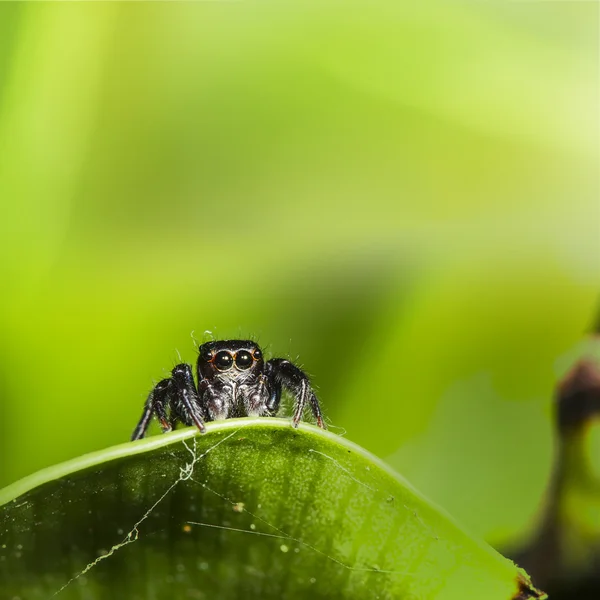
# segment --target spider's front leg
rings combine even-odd
[[[188,425],[195,424],[201,432],[205,433],[204,416],[198,397],[190,366],[186,364],[179,364],[172,371],[172,376],[159,382],[150,393],[147,399],[142,416],[130,439],[135,440],[143,438],[147,431],[153,414],[155,414],[161,425],[163,433],[171,431],[178,421]],[[167,409],[170,415],[167,419]]]
[[[266,373],[274,382],[276,387],[280,390],[281,386],[287,388],[295,396],[295,408],[292,423],[297,428],[308,400],[318,426],[323,429],[326,429],[318,400],[310,384],[309,378],[304,372],[291,362],[285,359],[275,358],[266,362]],[[279,393],[275,393],[272,399],[274,405],[268,407],[276,412],[279,404]]]
[[[187,425],[195,425],[203,433],[207,432],[203,421],[208,420],[208,416],[201,403],[192,373],[192,369],[190,365],[183,363],[176,366],[172,371],[172,379],[175,389],[175,393],[172,402],[172,409],[180,421]]]
[[[144,408],[142,415],[131,437],[132,441],[140,439],[144,437],[148,429],[153,414],[155,414],[161,425],[163,432],[169,432],[172,428],[167,419],[167,407],[170,405],[172,392],[172,379],[168,378],[160,381],[153,389],[148,396]]]

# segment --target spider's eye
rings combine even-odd
[[[223,371],[230,369],[233,363],[233,358],[229,352],[225,351],[221,351],[216,354],[214,360],[214,364],[218,370]]]
[[[255,349],[253,353],[253,356],[255,360],[260,360],[262,357],[262,353],[259,349]]]
[[[201,352],[202,359],[208,362],[209,362],[212,360],[213,356],[213,352],[209,350],[205,349]]]
[[[244,370],[248,369],[253,363],[253,359],[249,352],[245,351],[239,351],[236,355],[236,360],[235,358],[236,365],[239,369]]]

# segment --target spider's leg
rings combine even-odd
[[[266,403],[266,408],[271,416],[275,416],[279,409],[281,401],[282,385],[275,375],[274,367],[270,360],[265,365],[265,375],[268,381],[269,381],[270,393],[269,397]]]
[[[152,404],[150,402],[146,402],[143,413],[136,427],[131,436],[131,441],[137,440],[143,438],[147,430],[154,411]]]
[[[313,413],[317,421],[317,426],[326,429],[318,400],[310,384],[308,376],[300,369],[288,360],[275,358],[268,361],[269,369],[275,382],[290,390],[294,394],[296,403],[292,422],[295,428],[297,427],[301,419],[305,405],[309,402]]]
[[[204,423],[207,418],[206,411],[203,409],[193,377],[191,366],[187,364],[183,363],[174,367],[172,371],[172,379],[174,389],[173,398],[171,405],[172,410],[178,419],[187,425],[195,425],[199,429],[201,433],[205,433],[206,429]]]
[[[275,416],[279,408],[281,393],[281,386],[271,375],[267,366],[265,364],[265,370],[257,376],[251,384],[247,386],[244,396],[241,416],[249,416],[253,417],[264,416]]]
[[[153,414],[156,415],[164,432],[169,432],[172,428],[167,420],[166,407],[170,403],[171,385],[171,379],[163,379],[155,386],[148,396],[144,408],[142,415],[131,437],[131,441],[143,438],[147,431]]]

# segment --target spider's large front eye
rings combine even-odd
[[[233,363],[233,358],[229,352],[225,351],[221,351],[216,354],[214,360],[214,364],[218,370],[223,371],[227,370],[231,368]]]
[[[237,351],[235,362],[238,369],[245,370],[249,368],[253,364],[253,359],[249,352],[245,351]]]

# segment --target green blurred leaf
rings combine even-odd
[[[41,598],[222,598],[409,598],[451,600],[467,597],[484,599],[541,598],[521,570],[484,543],[472,538],[395,473],[367,452],[344,439],[303,424],[298,431],[281,419],[242,419],[210,424],[208,434],[199,437],[192,428],[118,446],[41,471],[0,492],[0,578],[4,597]]]

